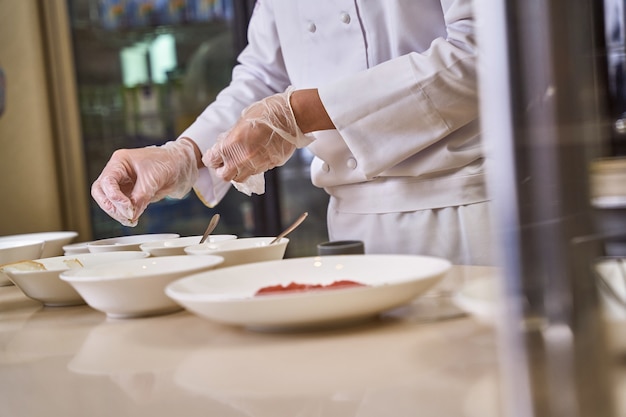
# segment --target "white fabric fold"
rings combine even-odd
[[[249,177],[243,182],[232,181],[233,186],[239,191],[249,196],[253,193],[259,195],[264,194],[265,190],[265,184],[264,173],[259,173],[261,174],[256,174]]]

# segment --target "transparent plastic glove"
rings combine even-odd
[[[106,213],[125,226],[136,226],[139,218],[149,204],[168,196],[175,198],[181,198],[190,191],[198,176],[197,161],[194,145],[189,140],[179,139],[160,146],[153,146],[135,149],[123,149],[115,151],[98,178],[93,184],[91,190],[92,197]]]
[[[216,170],[217,175],[227,181],[234,181],[243,184],[251,176],[262,173],[277,166],[283,165],[291,156],[297,148],[305,147],[312,142],[312,137],[302,133],[296,122],[290,103],[290,97],[294,90],[291,86],[285,92],[271,96],[251,105],[243,111],[240,118],[231,130],[219,136],[216,143],[203,157],[203,161],[207,166]]]

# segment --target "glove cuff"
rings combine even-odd
[[[175,182],[175,187],[168,192],[167,197],[180,199],[190,192],[198,177],[198,173],[196,149],[193,143],[189,140],[181,138],[175,141],[171,141],[164,144],[162,148],[168,151],[178,160],[179,176]]]

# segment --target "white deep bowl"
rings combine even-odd
[[[85,302],[78,292],[68,283],[60,279],[60,274],[64,271],[71,269],[71,265],[77,260],[85,267],[132,259],[145,258],[150,255],[141,251],[126,251],[124,252],[96,253],[79,254],[37,259],[35,261],[44,266],[46,270],[25,270],[21,268],[24,263],[20,262],[5,266],[3,269],[12,281],[29,298],[39,301],[48,306],[64,306],[84,304]]]
[[[225,260],[219,267],[224,267],[257,262],[279,260],[283,258],[289,241],[289,238],[283,238],[275,244],[268,245],[275,237],[253,237],[249,238],[242,238],[218,242],[207,242],[189,246],[184,249],[185,253],[192,255],[215,255],[222,256]]]
[[[127,318],[148,316],[168,313],[180,310],[181,306],[165,295],[164,290],[167,285],[176,280],[191,274],[212,269],[224,260],[218,256],[204,256],[190,257],[182,254],[182,256],[154,257],[115,262],[84,268],[79,268],[65,271],[61,273],[60,278],[70,284],[83,298],[89,306],[105,313],[110,317],[117,318]]]
[[[0,240],[0,266],[7,264],[24,260],[30,260],[40,258],[43,252],[45,243],[43,240],[25,240],[8,240],[4,241]],[[12,285],[12,283],[7,275],[0,268],[0,286]]]
[[[185,255],[184,249],[189,246],[196,245],[200,243],[202,236],[189,236],[187,237],[182,237],[174,239],[169,239],[158,241],[147,242],[140,245],[140,249],[151,254],[153,256],[166,256]],[[237,235],[210,235],[205,243],[213,243],[228,240],[233,240],[237,238]]]
[[[282,329],[348,323],[373,317],[386,310],[408,303],[440,281],[450,268],[450,262],[439,258],[410,255],[338,255],[336,256],[306,257],[234,266],[192,275],[174,282],[166,287],[166,294],[189,310],[204,318],[228,324],[267,329]],[[256,295],[257,291],[267,286],[286,285],[291,283],[328,285],[343,280],[357,281],[365,286],[278,293],[270,295]]]
[[[0,237],[0,242],[14,240],[43,240],[45,243],[43,251],[40,257],[44,258],[63,255],[63,246],[72,242],[78,235],[78,233],[74,231],[54,231],[52,232],[44,232],[21,234],[17,235],[3,236]]]
[[[122,251],[136,251],[141,250],[140,248],[141,244],[152,241],[159,241],[167,239],[172,239],[179,238],[180,235],[172,233],[166,233],[162,234],[146,234],[126,236],[112,238],[102,239],[90,242],[87,245],[90,252],[95,253],[99,252]]]

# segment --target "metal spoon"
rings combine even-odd
[[[216,227],[218,223],[220,218],[220,214],[215,214],[211,219],[200,241],[200,244],[204,243],[207,239],[211,233]]]
[[[302,223],[308,215],[308,212],[304,212],[295,222],[288,227],[269,243],[269,245],[271,245],[277,242],[282,238],[284,237],[292,231]]]

